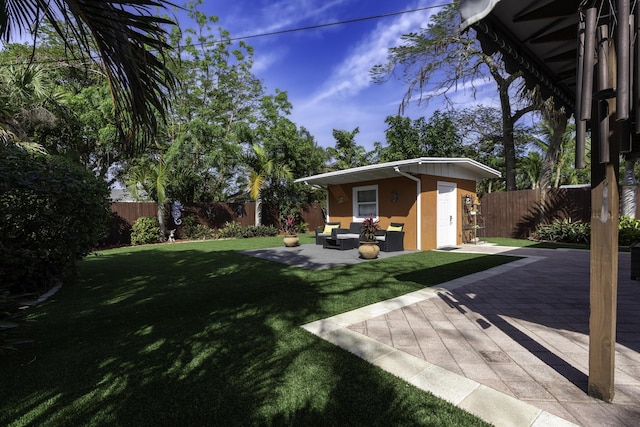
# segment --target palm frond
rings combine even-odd
[[[155,9],[175,6],[171,2],[164,0],[5,0],[0,7],[0,37],[7,42],[15,32],[19,35],[31,29],[34,22],[39,22],[43,17],[50,21],[54,29],[63,39],[69,32],[90,56],[97,55],[104,67],[111,90],[124,152],[139,152],[154,135],[157,129],[156,114],[164,119],[168,96],[175,84],[175,78],[166,66],[167,52],[172,48],[166,43],[167,33],[163,26],[174,24],[171,20],[152,15]],[[91,51],[94,44],[97,52]]]
[[[266,180],[266,176],[264,173],[260,173],[253,170],[249,171],[249,181],[248,179],[250,197],[254,200],[258,199],[263,186]]]

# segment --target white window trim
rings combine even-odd
[[[378,221],[379,207],[379,200],[378,185],[370,185],[366,186],[353,187],[352,192],[352,203],[353,221],[356,222],[363,221],[366,217],[360,217],[356,215],[358,211],[357,192],[360,191],[375,190],[376,197],[375,208],[375,212],[374,219]]]

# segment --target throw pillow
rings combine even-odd
[[[332,230],[339,227],[338,225],[325,225],[324,229],[322,234],[331,234]]]

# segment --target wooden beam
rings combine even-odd
[[[340,204],[344,203],[348,198],[341,185],[329,185],[328,187],[329,191],[337,201]]]
[[[609,163],[601,163],[598,147],[602,146],[601,141],[592,140],[592,162],[591,167],[592,195],[590,270],[590,313],[589,326],[590,330],[588,395],[609,402],[613,400],[615,392],[614,382],[615,360],[617,287],[618,277],[618,226],[619,204],[618,190],[619,154],[618,130],[615,119],[615,99],[609,99],[609,134],[605,136],[609,141],[610,159]],[[615,86],[616,70],[615,50],[612,43],[609,48],[608,69],[610,87]],[[592,113],[592,138],[599,139],[597,113]]]

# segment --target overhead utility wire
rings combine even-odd
[[[236,37],[225,39],[225,41],[236,41],[254,38],[277,35],[296,32],[316,29],[359,22],[404,14],[417,12],[431,9],[444,7],[449,5],[452,3],[444,3],[446,4],[435,5],[401,11],[353,19],[328,23],[282,30]],[[211,43],[219,43],[223,40],[219,40]]]
[[[239,41],[248,39],[271,36],[297,32],[317,29],[360,22],[369,20],[378,19],[405,14],[418,12],[443,7],[450,5],[452,3],[443,3],[445,4],[434,5],[407,10],[358,18],[315,25],[295,28],[262,33],[254,34],[243,36],[234,37],[207,42],[194,43],[201,46],[212,45],[225,42]],[[34,61],[31,63],[45,63],[60,62],[55,60],[44,60]],[[88,56],[93,59],[98,59],[91,56]],[[21,65],[18,63],[14,63],[13,65]],[[179,45],[179,47],[184,47],[184,45]],[[10,65],[8,64],[0,64],[1,65]]]

